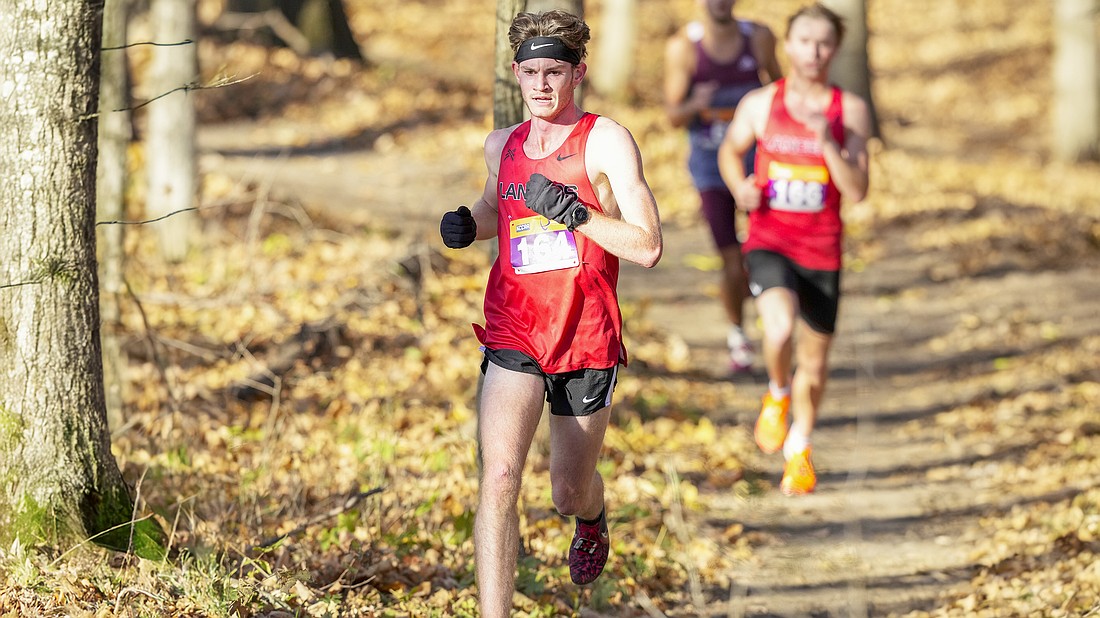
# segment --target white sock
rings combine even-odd
[[[783,453],[785,460],[789,460],[795,455],[805,450],[811,446],[811,441],[810,437],[797,432],[792,432],[788,434],[783,446]]]
[[[791,392],[790,386],[784,387],[778,387],[775,382],[769,380],[769,391],[773,398],[778,399],[784,397],[789,396]]]

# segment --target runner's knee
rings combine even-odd
[[[792,340],[794,329],[794,322],[790,317],[778,313],[774,315],[766,315],[762,316],[764,327],[763,338],[767,344],[776,349],[784,346]]]
[[[521,483],[521,470],[508,465],[486,463],[484,469],[480,483],[480,502],[485,503],[490,502],[494,504],[506,506],[517,502]]]

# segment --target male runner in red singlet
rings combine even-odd
[[[519,537],[517,504],[524,464],[546,400],[550,409],[550,472],[553,502],[559,513],[576,516],[576,531],[568,553],[572,581],[585,585],[601,574],[609,547],[602,477],[595,471],[609,417],[618,366],[626,362],[616,290],[620,257],[650,268],[661,258],[662,242],[658,209],[644,176],[637,144],[627,129],[610,119],[582,111],[573,98],[588,68],[583,62],[590,29],[581,19],[561,10],[518,14],[510,25],[509,38],[515,53],[512,67],[532,119],[489,134],[484,149],[488,175],[483,194],[472,206],[444,214],[440,232],[447,247],[461,248],[478,239],[498,238],[499,256],[489,275],[484,306],[486,323],[474,329],[484,349],[478,430],[481,476],[475,528],[476,575],[482,617],[505,617],[511,612]]]
[[[839,90],[828,82],[828,69],[843,36],[842,19],[819,2],[799,10],[789,19],[784,47],[790,61],[790,76],[748,94],[742,101],[718,154],[721,171],[740,207],[749,211],[749,232],[744,244],[750,284],[764,328],[763,349],[770,383],[754,431],[758,446],[767,454],[782,449],[787,463],[780,487],[787,494],[809,493],[817,484],[811,458],[811,435],[825,388],[828,353],[835,329],[839,297],[842,244],[841,197],[856,203],[864,198],[868,189],[868,157],[866,145],[871,132],[868,105],[856,95]],[[741,158],[754,144],[756,148],[755,173],[747,174]],[[788,428],[788,410],[794,418]]]
[[[771,30],[762,24],[736,19],[733,13],[735,0],[700,0],[702,20],[689,23],[667,41],[664,91],[666,114],[673,127],[687,127],[690,149],[687,167],[701,199],[701,208],[722,261],[720,297],[730,324],[727,336],[731,370],[735,373],[750,372],[754,359],[753,349],[742,328],[744,302],[749,294],[744,264],[736,227],[734,199],[721,177],[717,161],[718,149],[738,103],[746,93],[781,76],[775,53],[776,40]]]

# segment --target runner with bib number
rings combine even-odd
[[[829,66],[843,37],[843,24],[838,16],[819,2],[797,11],[788,22],[784,47],[790,61],[790,76],[748,93],[742,100],[719,151],[719,168],[739,207],[749,211],[749,234],[742,248],[746,258],[749,283],[764,330],[764,357],[769,383],[754,430],[755,441],[765,454],[782,450],[786,463],[779,489],[788,494],[805,494],[814,491],[818,479],[811,460],[811,437],[824,391],[828,369],[827,358],[835,330],[839,304],[843,229],[840,200],[861,201],[868,190],[868,156],[866,146],[870,133],[870,114],[865,101],[828,83]],[[746,170],[741,158],[756,146],[754,173]]]

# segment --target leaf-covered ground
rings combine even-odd
[[[1050,163],[1046,151],[1050,6],[1029,2],[870,2],[871,56],[885,144],[875,144],[871,198],[849,209],[849,271],[832,388],[817,441],[823,487],[804,501],[777,496],[777,462],[756,453],[749,433],[761,385],[721,376],[721,332],[710,256],[683,166],[684,139],[664,122],[660,108],[661,38],[695,11],[694,1],[640,2],[642,32],[633,79],[622,101],[589,90],[587,105],[622,122],[637,136],[666,226],[667,256],[654,271],[625,269],[622,287],[632,368],[623,373],[603,459],[613,539],[609,570],[590,588],[572,586],[563,559],[572,525],[551,509],[544,434],[535,443],[521,501],[523,547],[517,582],[516,615],[1079,616],[1100,613],[1100,418],[1100,330],[1093,314],[1100,253],[1100,169]],[[234,87],[195,93],[205,127],[201,246],[182,265],[162,263],[150,227],[127,229],[127,426],[115,429],[114,451],[146,514],[170,529],[173,558],[162,565],[111,555],[89,546],[59,555],[49,548],[3,547],[0,614],[15,616],[473,616],[474,606],[471,526],[477,486],[474,398],[479,359],[469,324],[478,320],[489,257],[482,250],[444,251],[432,236],[438,214],[479,193],[482,169],[480,143],[490,125],[492,2],[360,2],[348,3],[371,64],[365,68],[208,36],[200,45],[204,78],[255,76]],[[795,2],[741,0],[737,10],[780,31]],[[141,147],[135,149],[131,216],[142,218]],[[602,3],[589,2],[589,17],[598,38]],[[148,59],[134,51],[138,75]]]

